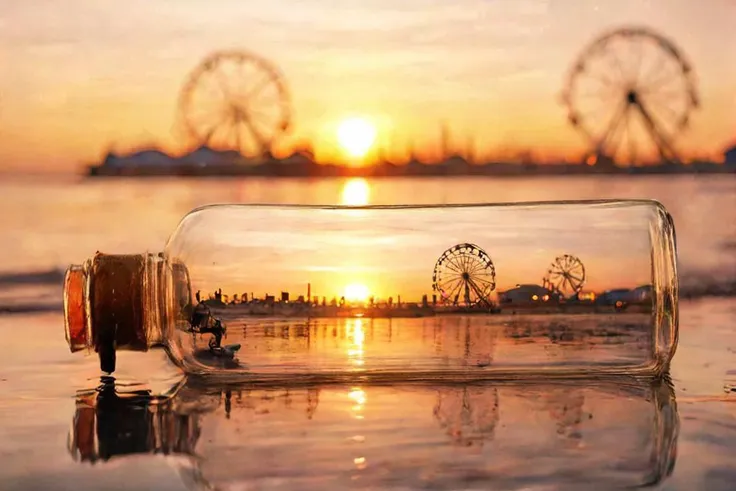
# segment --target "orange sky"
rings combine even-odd
[[[356,113],[376,121],[381,143],[401,152],[411,140],[433,152],[441,121],[446,119],[461,142],[472,135],[479,155],[530,148],[542,155],[575,155],[584,148],[584,140],[569,126],[559,97],[568,68],[584,46],[603,31],[626,24],[644,24],[673,39],[695,67],[702,107],[693,117],[691,129],[677,142],[684,153],[717,156],[736,135],[736,38],[733,34],[736,4],[729,0],[710,0],[699,5],[695,14],[691,0],[617,0],[580,2],[575,0],[465,0],[450,2],[435,0],[374,1],[276,0],[267,3],[224,0],[218,2],[166,0],[132,0],[123,4],[106,1],[78,0],[67,2],[33,0],[7,3],[0,7],[0,57],[4,64],[0,80],[0,170],[75,170],[81,164],[98,159],[110,145],[120,150],[155,143],[175,152],[182,147],[175,116],[179,89],[188,74],[204,56],[217,49],[245,48],[268,58],[280,66],[293,97],[294,125],[291,140],[312,139],[320,153],[333,147],[336,122]]]

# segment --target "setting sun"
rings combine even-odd
[[[374,143],[377,133],[375,126],[366,120],[361,118],[351,118],[343,121],[339,124],[337,131],[337,138],[340,145],[349,156],[358,158],[364,157]]]
[[[344,292],[345,299],[349,301],[355,301],[359,302],[366,301],[370,294],[369,290],[366,285],[355,283],[354,284],[350,284],[345,287]]]

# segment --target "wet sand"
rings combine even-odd
[[[589,478],[602,490],[614,488],[613,483],[634,484],[660,478],[660,490],[731,490],[736,479],[736,391],[736,306],[732,287],[736,272],[732,251],[736,230],[723,224],[734,223],[736,181],[693,177],[654,179],[539,181],[454,180],[375,184],[370,202],[405,201],[409,195],[426,202],[495,201],[600,197],[653,197],[668,206],[677,224],[682,295],[697,297],[680,303],[680,342],[671,371],[675,400],[660,406],[654,402],[669,399],[642,387],[577,383],[574,387],[426,385],[300,387],[288,393],[281,388],[231,389],[182,387],[176,398],[158,407],[142,394],[129,405],[97,400],[82,389],[95,389],[100,383],[97,358],[71,354],[65,346],[58,280],[36,280],[35,274],[82,261],[98,250],[133,253],[159,250],[183,213],[216,197],[221,201],[261,201],[334,202],[340,199],[341,182],[251,182],[246,185],[233,181],[120,183],[32,182],[0,183],[0,202],[12,240],[4,241],[0,269],[16,283],[0,287],[0,304],[10,308],[0,316],[3,352],[0,365],[0,490],[192,490],[208,484],[224,489],[327,489],[336,483],[357,489],[576,489],[574,483]],[[182,382],[180,373],[161,351],[120,354],[117,381],[124,392],[141,388],[124,384],[146,378],[155,392],[166,392]]]
[[[21,342],[0,360],[0,428],[1,479],[3,489],[165,489],[197,489],[199,479],[226,489],[295,489],[317,489],[331,484],[363,489],[377,486],[387,489],[454,489],[495,484],[498,489],[558,488],[587,489],[579,483],[591,478],[599,489],[613,489],[613,483],[638,484],[651,479],[662,479],[662,489],[730,489],[736,473],[730,454],[736,449],[736,394],[727,389],[736,382],[733,359],[736,348],[736,305],[729,300],[706,299],[682,304],[681,342],[671,371],[674,390],[628,383],[576,382],[573,386],[490,384],[301,387],[297,389],[182,386],[168,403],[155,405],[145,396],[125,405],[78,392],[81,388],[95,389],[100,383],[96,357],[73,357],[64,345],[60,313],[0,316],[0,329],[5,339],[14,339],[33,328],[32,342]],[[147,376],[157,393],[175,388],[183,380],[161,351],[121,354],[118,383]],[[120,386],[124,393],[137,388]]]

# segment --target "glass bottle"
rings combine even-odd
[[[187,373],[263,381],[293,377],[329,379],[351,377],[421,379],[439,375],[456,379],[528,374],[564,376],[619,373],[660,375],[667,370],[678,341],[675,231],[670,216],[658,202],[646,200],[594,201],[434,206],[380,206],[356,207],[256,205],[215,205],[196,209],[185,216],[160,254],[97,255],[82,265],[71,265],[66,273],[64,301],[67,339],[73,352],[90,348],[99,354],[103,372],[115,371],[115,350],[145,350],[158,346],[166,348],[172,360]]]

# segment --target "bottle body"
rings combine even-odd
[[[355,208],[254,205],[217,205],[195,210],[184,218],[161,254],[146,256],[142,275],[148,283],[140,303],[147,325],[139,329],[150,345],[165,344],[173,360],[188,373],[267,381],[284,377],[321,378],[367,377],[391,379],[445,376],[457,379],[530,373],[564,375],[621,372],[659,375],[666,370],[677,346],[677,283],[674,228],[667,212],[658,203],[650,201],[600,201],[482,205],[373,207]]]
[[[210,316],[228,326],[224,345],[241,346],[234,358],[211,356],[211,334],[192,334],[190,313],[178,316],[167,336],[173,352],[189,373],[219,372],[265,378],[293,375],[414,377],[420,379],[439,373],[455,377],[527,372],[568,373],[619,371],[661,373],[673,355],[677,338],[675,247],[671,218],[657,202],[641,201],[466,206],[337,208],[228,205],[202,208],[186,217],[167,245],[163,256],[176,268],[174,310],[204,304]]]

